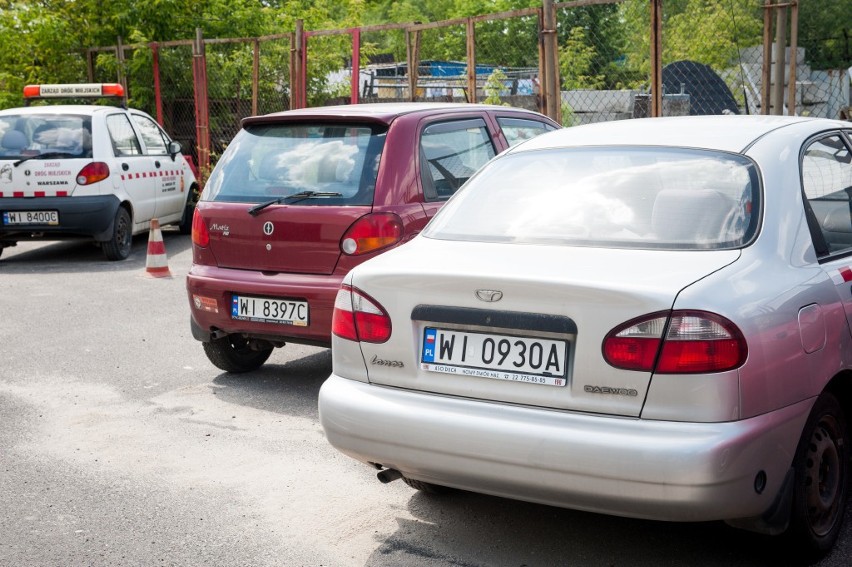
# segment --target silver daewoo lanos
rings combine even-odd
[[[329,442],[343,453],[381,469],[380,480],[402,479],[414,488],[430,492],[449,487],[594,512],[668,521],[724,521],[739,527],[784,536],[811,557],[827,552],[838,536],[845,509],[850,455],[847,424],[852,404],[852,123],[819,119],[775,117],[718,116],[622,121],[555,131],[516,146],[491,161],[458,192],[414,241],[351,270],[337,296],[333,321],[333,373],[319,392],[320,419]]]

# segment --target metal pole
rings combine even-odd
[[[777,115],[783,115],[784,98],[785,68],[786,33],[787,21],[787,8],[777,8],[775,48],[775,58],[774,65],[775,81],[773,87],[774,104],[772,114]]]
[[[477,103],[477,74],[476,65],[475,42],[475,28],[473,18],[468,18],[466,24],[466,41],[467,63],[467,101],[470,103]]]
[[[790,48],[790,53],[788,103],[788,115],[793,116],[797,115],[796,94],[796,82],[798,58],[797,55],[798,31],[798,0],[792,0],[790,9],[791,13]]]
[[[155,104],[156,116],[157,121],[161,126],[165,126],[163,119],[162,94],[160,80],[159,55],[158,44],[154,42],[149,45],[152,52],[152,70],[154,85]]]
[[[198,160],[199,183],[203,185],[210,166],[209,154],[210,150],[209,123],[208,96],[207,87],[205,46],[201,29],[196,27],[196,37],[193,46],[193,68],[196,109],[196,140]]]
[[[122,85],[125,95],[125,104],[129,95],[127,86],[126,77],[124,71],[125,67],[124,50],[121,36],[118,36],[117,41],[116,52],[118,67],[117,71],[118,75],[118,82]]]
[[[252,115],[258,115],[259,84],[259,70],[260,48],[260,43],[258,39],[254,39],[253,44],[253,56],[252,79],[252,107],[251,111]]]
[[[662,74],[662,0],[651,0],[651,28],[650,32],[651,46],[650,60],[651,66],[651,117],[660,117],[663,115],[662,108],[663,93]]]
[[[547,71],[545,93],[546,115],[558,122],[561,112],[561,100],[559,84],[558,61],[556,53],[557,46],[555,12],[553,0],[543,0],[543,23],[544,27],[541,31],[544,38],[544,46],[545,64]]]
[[[763,57],[761,99],[761,115],[769,115],[771,112],[771,98],[772,32],[772,17],[774,9],[771,4],[772,0],[765,0],[764,11]]]
[[[420,31],[416,30],[412,32],[406,31],[406,37],[407,59],[409,86],[409,102],[416,102],[417,98],[417,89],[419,74],[420,52]]]
[[[355,28],[351,30],[352,38],[352,65],[351,88],[351,104],[358,104],[359,100],[360,84],[360,28]]]

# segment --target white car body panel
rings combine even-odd
[[[777,508],[806,421],[816,399],[834,381],[847,379],[852,369],[852,334],[847,314],[852,314],[852,282],[838,277],[837,270],[852,267],[852,255],[818,260],[803,204],[799,159],[808,138],[821,132],[852,129],[846,122],[776,117],[696,117],[615,122],[552,132],[510,149],[503,156],[552,148],[634,145],[700,148],[743,154],[758,163],[763,199],[759,228],[753,240],[735,249],[679,251],[445,241],[419,236],[406,246],[358,266],[345,280],[389,311],[394,329],[388,342],[376,344],[333,338],[333,373],[320,391],[320,419],[330,444],[355,459],[398,470],[407,478],[524,500],[627,516],[675,521],[753,519]],[[577,324],[571,350],[572,368],[566,388],[437,374],[418,368],[424,322],[411,320],[412,309],[419,304],[564,315]],[[747,340],[748,356],[736,369],[706,374],[659,374],[615,369],[603,360],[602,342],[609,331],[635,317],[669,309],[707,311],[731,321]],[[588,392],[583,386],[596,384],[637,390],[635,397]],[[486,305],[473,295],[476,289],[501,290],[501,301]],[[399,361],[403,366],[382,365],[380,361]]]

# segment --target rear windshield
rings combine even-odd
[[[92,158],[91,117],[81,115],[23,114],[21,115],[0,115],[0,157],[11,158],[22,158],[50,152],[61,152],[75,158]]]
[[[440,239],[634,248],[697,249],[723,249],[740,247],[752,238],[757,229],[760,206],[759,176],[755,165],[743,156],[717,152],[669,148],[600,147],[532,151],[506,155],[493,161],[468,183],[436,216],[425,232],[426,236]]]
[[[379,162],[385,139],[385,129],[376,125],[337,124],[284,124],[251,126],[239,132],[221,157],[212,173],[202,196],[203,201],[263,202],[282,197],[282,203],[305,205],[372,205]]]

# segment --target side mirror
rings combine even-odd
[[[171,141],[168,146],[168,151],[172,159],[174,160],[176,155],[180,153],[182,148],[181,144],[176,141]]]

